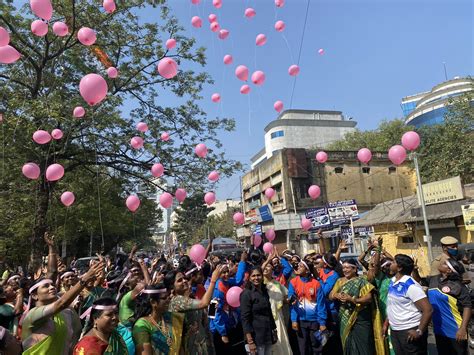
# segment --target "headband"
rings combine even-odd
[[[61,275],[60,279],[62,279],[66,277],[71,275],[75,275],[76,274],[72,271],[68,271]]]
[[[117,305],[93,305],[92,308],[94,310],[99,310],[110,311],[115,310],[117,309]]]
[[[202,270],[201,269],[201,267],[197,265],[197,266],[190,270],[185,273],[185,276],[189,276],[190,275],[196,271]]]
[[[390,260],[385,261],[384,263],[382,263],[381,267],[383,267],[388,266],[392,264],[392,261]]]
[[[48,283],[53,284],[54,284],[52,280],[50,279],[43,279],[43,280],[30,287],[29,291],[29,295],[30,294],[38,288],[43,285]]]
[[[136,271],[140,271],[140,268],[136,267],[134,267],[130,269],[131,272]]]
[[[18,275],[13,275],[15,276],[11,276],[7,281],[7,283],[16,279],[20,279],[20,276]]]
[[[357,266],[353,264],[346,261],[341,265],[348,265],[349,266],[357,269]]]
[[[326,260],[323,254],[322,258],[323,262],[328,265],[330,264],[326,261]]]
[[[448,259],[447,261],[446,259],[446,264],[454,273],[459,275],[459,274],[454,268]]]
[[[310,269],[308,265],[305,261],[301,260],[300,263],[304,265],[307,270],[310,271]]]
[[[293,258],[294,257],[298,259],[300,262],[301,260],[301,258],[297,255],[296,254],[291,256]]]
[[[118,301],[120,297],[120,292],[123,287],[131,276],[132,275],[131,272],[128,272],[128,273],[125,278],[124,278],[119,286],[118,290],[117,291],[116,301]]]
[[[169,291],[165,288],[161,288],[163,289],[145,289],[140,293],[149,294],[160,294],[168,292]]]

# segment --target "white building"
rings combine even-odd
[[[172,222],[171,215],[178,205],[177,199],[173,199],[173,204],[169,209],[163,208],[160,204],[159,200],[163,192],[160,188],[156,187],[156,192],[152,197],[156,204],[158,209],[162,211],[162,218],[161,222],[157,224],[155,233],[153,237],[156,243],[162,245],[169,244],[174,241],[170,241],[170,233]],[[166,190],[167,187],[167,182],[163,179],[154,179],[153,182],[159,185]]]
[[[276,120],[270,122],[265,128],[265,147],[251,158],[251,166],[253,170],[258,164],[273,156],[273,152],[286,148],[313,148],[318,147],[323,148],[334,142],[343,138],[346,133],[354,131],[357,123],[350,118],[346,119],[341,111],[303,110],[291,109],[281,113]]]
[[[228,199],[226,200],[217,201],[210,207],[214,207],[214,210],[210,212],[207,216],[216,216],[220,215],[224,213],[229,209],[240,209],[241,207],[241,200],[236,200]]]

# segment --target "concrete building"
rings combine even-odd
[[[215,209],[209,213],[208,216],[217,216],[222,214],[223,213],[227,212],[228,209],[237,210],[241,208],[241,201],[240,200],[226,199],[228,200],[223,200],[217,201],[211,206]]]
[[[448,101],[452,98],[474,90],[474,80],[471,78],[462,78],[456,77],[433,87],[430,91],[408,96],[402,99],[401,106],[405,119],[405,124],[417,127],[424,125],[430,125],[442,123],[447,110]]]
[[[276,152],[268,159],[261,163],[242,177],[243,208],[246,218],[246,225],[238,231],[238,236],[247,240],[254,231],[259,229],[263,232],[269,228],[274,228],[277,236],[274,242],[279,249],[291,248],[303,253],[307,249],[318,249],[314,242],[314,233],[305,233],[301,228],[301,219],[309,209],[325,206],[331,202],[355,199],[359,213],[369,210],[378,203],[414,194],[415,188],[415,175],[411,167],[407,164],[396,167],[392,165],[386,153],[373,153],[373,158],[369,165],[363,165],[357,159],[357,151],[327,151],[329,158],[325,164],[318,164],[314,158],[317,151],[298,148],[292,149],[285,148]],[[321,188],[321,196],[313,201],[308,194],[308,188],[314,184]],[[270,186],[277,192],[270,202],[264,193]],[[326,243],[328,249],[335,246],[338,238],[327,238]]]
[[[304,148],[308,149],[317,147],[322,148],[335,141],[342,139],[346,133],[354,131],[357,123],[350,118],[346,119],[343,114],[339,111],[307,110],[298,110],[294,109],[284,111],[278,116],[276,120],[270,122],[265,128],[265,147],[251,158],[251,165],[252,169],[270,157],[276,152],[284,148]]]
[[[159,245],[163,246],[175,243],[170,237],[170,234],[172,222],[171,215],[178,205],[178,201],[175,199],[173,199],[173,205],[167,209],[162,207],[159,202],[160,196],[164,193],[160,188],[156,187],[156,193],[149,197],[154,200],[156,204],[158,209],[162,211],[162,218],[161,222],[157,224],[153,237],[154,241]],[[167,188],[167,184],[165,180],[161,178],[153,180],[153,182],[160,185],[165,189]]]

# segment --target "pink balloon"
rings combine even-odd
[[[414,131],[409,131],[405,133],[404,133],[401,140],[402,144],[404,148],[410,151],[416,150],[420,144],[420,136]]]
[[[158,66],[158,71],[160,75],[167,79],[170,79],[177,75],[178,70],[178,66],[176,62],[171,58],[167,58],[160,59]]]
[[[166,48],[168,49],[172,49],[176,47],[176,40],[172,38],[171,38],[166,41]]]
[[[197,144],[195,148],[195,153],[198,157],[203,158],[207,155],[208,151],[208,150],[205,144],[201,143],[199,144]]]
[[[221,29],[219,32],[218,37],[223,40],[225,40],[229,35],[229,31],[225,29]]]
[[[323,48],[320,48],[318,51],[319,54],[322,55],[323,55],[325,51],[324,50]]]
[[[38,165],[34,163],[30,162],[23,165],[22,170],[23,175],[29,179],[34,179],[32,180],[38,179],[38,178],[40,175],[40,169]]]
[[[21,54],[14,48],[9,45],[4,46],[0,47],[0,63],[5,64],[10,64],[16,62],[21,56]]]
[[[136,127],[138,131],[145,133],[147,130],[148,132],[148,127],[146,123],[142,122],[138,122],[140,123],[137,123]]]
[[[241,225],[243,225],[245,221],[245,216],[240,212],[235,212],[233,216],[233,220],[236,224]]]
[[[212,32],[216,32],[220,30],[221,29],[219,23],[216,21],[215,21],[210,24],[210,28]]]
[[[301,226],[303,230],[307,231],[312,227],[312,223],[311,220],[304,218],[301,221]]]
[[[139,149],[143,148],[144,142],[143,138],[139,137],[140,136],[136,136],[131,139],[130,143],[133,149]]]
[[[267,254],[271,254],[273,250],[273,244],[269,242],[266,242],[263,246],[263,251]]]
[[[284,106],[282,101],[279,100],[274,103],[274,108],[279,114],[282,111]]]
[[[64,176],[64,169],[62,165],[58,164],[51,164],[46,170],[46,179],[49,181],[56,181],[60,179]]]
[[[136,212],[139,207],[141,202],[139,198],[135,195],[131,195],[127,197],[126,201],[126,205],[129,210],[133,213],[134,212]]]
[[[37,36],[41,37],[45,36],[48,32],[48,24],[41,20],[36,20],[31,23],[31,32]]]
[[[53,8],[51,2],[48,0],[30,0],[30,6],[33,13],[40,18],[41,18],[48,21],[50,20],[52,16]]]
[[[114,67],[111,67],[107,68],[107,74],[109,78],[114,79],[119,75],[118,70]]]
[[[362,148],[358,151],[357,156],[358,160],[363,163],[365,164],[369,163],[372,158],[372,154],[370,150],[367,148]]]
[[[326,153],[327,152],[321,151],[316,154],[316,160],[320,163],[325,163],[328,159],[328,154]]]
[[[235,76],[236,74],[237,78],[243,81],[247,81],[249,72],[247,67],[243,65],[239,65],[236,69],[235,72]]]
[[[85,110],[82,106],[78,106],[74,108],[73,112],[73,116],[76,118],[82,118],[85,114]]]
[[[59,37],[63,37],[67,35],[68,33],[68,25],[63,22],[55,22],[53,25],[53,33],[57,35]]]
[[[280,20],[275,23],[274,27],[276,31],[281,32],[284,30],[286,25],[285,24],[283,21]]]
[[[308,190],[308,193],[311,199],[316,199],[320,196],[321,192],[320,187],[316,185],[311,185]]]
[[[191,261],[199,265],[201,265],[203,262],[206,256],[206,249],[200,244],[196,244],[191,247],[189,254]]]
[[[210,14],[208,17],[208,21],[211,23],[217,21],[217,15],[213,14]]]
[[[256,15],[256,11],[252,8],[247,8],[245,11],[245,15],[247,18],[251,18],[255,16]]]
[[[233,57],[232,56],[227,54],[228,55],[225,55],[223,60],[224,64],[229,65],[230,63],[231,65],[233,61]]]
[[[88,46],[93,45],[96,41],[96,35],[95,31],[90,28],[86,27],[82,27],[78,32],[77,35],[78,39],[83,45]]]
[[[233,286],[227,291],[226,296],[226,300],[228,304],[229,305],[234,308],[236,308],[240,307],[240,296],[243,290],[242,288],[237,286]]]
[[[219,102],[220,102],[221,98],[220,94],[216,93],[214,93],[213,95],[212,93],[211,100],[216,103]]]
[[[116,6],[114,0],[104,0],[103,2],[103,6],[104,10],[108,13],[112,13],[116,10]]]
[[[263,85],[263,84],[265,80],[265,75],[263,71],[256,71],[252,74],[251,78],[252,82],[256,85]]]
[[[191,0],[192,4],[196,4],[195,5],[200,3],[200,0]]]
[[[204,200],[206,204],[210,206],[211,205],[215,202],[216,198],[215,193],[213,192],[207,192],[204,197]]]
[[[191,22],[192,26],[196,28],[198,28],[202,27],[202,21],[200,17],[198,16],[194,16],[193,18],[192,16]]]
[[[73,204],[75,200],[75,196],[72,192],[68,191],[62,193],[60,199],[64,206],[65,205],[67,207],[71,206]]]
[[[50,133],[44,130],[38,130],[34,132],[32,137],[35,143],[40,144],[46,144],[50,142],[51,141],[51,137]]]
[[[220,8],[222,7],[222,0],[213,0],[213,5],[214,7],[219,9]]]
[[[259,235],[254,235],[253,240],[253,245],[258,248],[261,245],[262,241],[262,237]]]
[[[250,86],[249,86],[245,84],[241,86],[240,91],[241,94],[248,94],[250,91]]]
[[[171,207],[173,202],[173,197],[170,193],[166,192],[163,192],[159,198],[160,205],[164,208],[167,209]]]
[[[388,156],[391,161],[394,165],[398,165],[402,164],[405,160],[407,156],[406,151],[404,147],[400,145],[395,145],[390,148],[388,152]]]
[[[258,34],[256,38],[256,42],[255,40],[257,46],[262,46],[266,43],[267,39],[265,35],[263,34]]]
[[[283,7],[284,5],[284,0],[276,0],[274,1],[276,6],[277,7]]]
[[[267,240],[271,242],[275,239],[276,235],[276,234],[274,230],[274,229],[271,228],[266,231],[265,232],[265,236]]]
[[[299,74],[300,70],[299,66],[297,65],[291,65],[288,70],[289,75],[291,76],[295,76]]]
[[[275,194],[275,190],[272,188],[267,188],[265,191],[265,195],[268,199],[272,199]]]
[[[209,180],[213,182],[214,182],[218,181],[220,176],[218,172],[216,171],[212,171],[208,176],[208,180]]]
[[[91,107],[99,103],[106,97],[108,89],[107,83],[103,77],[97,74],[91,73],[93,74],[88,74],[81,79],[79,87],[81,96]]]
[[[0,47],[2,47],[8,45],[10,41],[10,37],[8,32],[5,28],[0,26]]]
[[[59,140],[59,139],[63,138],[63,132],[59,129],[53,129],[51,133],[51,137],[55,140]]]
[[[180,202],[183,202],[186,198],[187,197],[187,193],[185,189],[181,188],[179,188],[175,191],[175,195],[176,199]]]
[[[163,132],[160,137],[162,141],[169,141],[170,137],[169,133],[167,132]]]
[[[163,175],[164,171],[164,167],[163,165],[159,163],[156,163],[152,166],[151,171],[153,176],[156,177],[161,177]]]

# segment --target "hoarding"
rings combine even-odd
[[[474,204],[469,204],[465,205],[461,206],[465,227],[465,229],[469,231],[474,231]]]
[[[455,177],[451,178],[430,183],[422,185],[425,205],[429,205],[447,202],[451,201],[460,200],[464,198],[462,186],[460,176]],[[421,205],[420,200],[419,203]]]
[[[307,209],[305,213],[305,217],[310,220],[311,220],[312,224],[311,230],[322,228],[327,228],[331,226],[331,221],[329,217],[327,208],[325,207],[321,207],[317,208],[313,208]]]
[[[327,209],[330,219],[331,223],[335,225],[339,225],[349,223],[352,217],[353,221],[358,219],[359,215],[357,206],[356,202],[353,198],[352,200],[336,201],[338,202],[328,203],[328,207]]]

